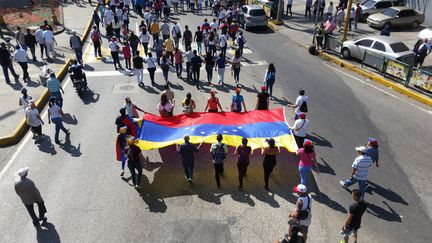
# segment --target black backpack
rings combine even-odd
[[[304,100],[300,107],[300,111],[303,112],[308,112],[308,108],[306,100],[305,102]]]

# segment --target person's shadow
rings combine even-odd
[[[60,243],[61,241],[57,231],[56,231],[55,227],[52,223],[46,222],[44,222],[41,226],[43,227],[37,227],[37,242],[42,243],[48,242],[51,243]]]

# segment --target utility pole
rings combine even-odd
[[[352,4],[353,0],[349,0],[348,5],[347,12],[344,25],[344,30],[343,35],[342,42],[347,40],[347,35],[348,27],[350,19]]]
[[[282,21],[283,11],[284,5],[284,1],[282,0],[278,0],[278,9],[276,19],[277,24],[280,24]]]

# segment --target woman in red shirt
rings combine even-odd
[[[126,70],[127,69],[131,70],[131,49],[129,43],[126,41],[124,44],[123,48],[122,46],[122,51],[125,61]]]
[[[307,179],[313,168],[315,168],[315,170],[318,174],[319,172],[318,164],[316,160],[316,156],[312,142],[309,140],[305,139],[304,143],[303,144],[303,148],[298,149],[296,153],[296,155],[300,156],[300,159],[298,169],[300,174],[300,178],[301,178],[300,184],[307,186]]]
[[[217,90],[211,89],[210,94],[211,95],[208,99],[207,104],[205,108],[205,112],[218,112],[218,107],[222,113],[223,111],[223,110],[219,102],[219,99],[214,95],[218,92],[215,91]]]

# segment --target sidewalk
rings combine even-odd
[[[4,77],[0,74],[0,104],[4,104],[0,108],[0,137],[5,136],[13,132],[19,122],[23,119],[24,115],[22,108],[18,104],[19,97],[21,96],[20,90],[22,87],[26,87],[30,96],[35,100],[37,100],[46,88],[41,85],[39,78],[39,74],[45,63],[40,57],[40,50],[37,46],[36,51],[37,62],[32,62],[30,51],[28,54],[30,58],[29,61],[29,72],[31,80],[27,83],[24,83],[22,79],[23,75],[22,70],[17,64],[14,64],[14,68],[16,73],[20,74],[20,78],[17,82],[12,79],[10,84],[6,84]],[[52,62],[48,64],[49,68],[56,72],[63,66],[68,59],[74,57],[74,54],[69,46],[69,40],[72,30],[74,30],[79,34],[83,33],[86,27],[94,9],[94,7],[87,4],[80,7],[70,3],[63,3],[65,30],[61,33],[55,36],[58,45],[55,47],[56,55],[56,59]],[[78,12],[80,17],[81,18],[76,18]],[[11,43],[15,44],[14,39]]]

